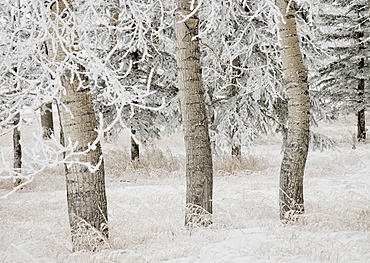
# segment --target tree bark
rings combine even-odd
[[[204,90],[202,82],[202,74],[201,70],[199,42],[196,38],[198,34],[199,19],[197,11],[184,22],[179,23],[184,17],[192,12],[191,5],[191,1],[185,0],[176,0],[177,8],[175,19],[176,51],[176,56],[178,75],[178,84],[180,95],[180,99],[185,140],[186,154],[186,201],[187,207],[185,217],[185,225],[189,227],[196,225],[208,226],[211,222],[213,181],[213,170],[211,148],[204,97]],[[198,5],[197,1],[193,1],[194,9]]]
[[[131,129],[131,134],[132,132],[131,139],[131,160],[134,161],[139,161],[140,154],[140,150],[138,142],[137,144],[133,136],[136,132],[134,129]]]
[[[22,159],[22,148],[20,143],[21,137],[21,133],[19,128],[18,125],[20,122],[20,114],[19,112],[15,114],[13,125],[14,123],[13,136],[13,163],[14,175],[13,186],[16,187],[22,184],[22,180],[17,176],[21,175]],[[10,21],[14,24],[15,28],[19,23],[19,18],[21,6],[20,0],[18,0],[17,3],[17,11],[12,17],[12,21]],[[15,67],[14,66],[14,71],[17,72],[19,68]],[[13,45],[12,50],[15,50],[15,47]],[[17,86],[18,85],[15,85],[14,89],[17,89]],[[21,88],[22,87],[18,87],[20,90]]]
[[[136,130],[132,127],[131,128],[131,132],[132,134],[130,138],[131,140],[131,160],[134,161],[139,161],[140,157],[140,147],[138,143],[135,140],[133,136],[136,134]],[[138,63],[135,63],[136,62],[139,60],[139,55],[138,51],[136,51],[131,53],[131,56],[134,63],[132,68],[133,73],[137,72],[139,68]],[[136,103],[135,101],[134,103]]]
[[[296,27],[294,1],[284,0],[277,0],[276,2],[282,15],[278,17],[279,40],[281,47],[281,56],[283,68],[283,76],[285,83],[286,95],[288,103],[288,129],[284,154],[281,166],[279,199],[280,203],[280,219],[283,221],[292,221],[296,220],[298,215],[304,213],[303,180],[308,151],[309,139],[309,113],[310,109],[309,90],[307,80],[307,73],[303,63]]]
[[[43,105],[41,111],[41,123],[43,130],[43,139],[50,139],[51,137],[54,133],[53,116],[52,109],[52,104],[51,102]]]
[[[358,130],[357,134],[357,138],[359,142],[367,140],[366,139],[366,131],[365,114],[365,110],[364,106],[365,102],[364,100],[365,88],[365,79],[360,79],[358,83],[357,91],[358,93],[358,102],[360,105],[360,107],[364,107],[362,109],[357,112],[357,130]],[[361,71],[365,66],[365,60],[366,59],[362,58],[359,63],[358,67]],[[363,32],[358,32],[358,38],[359,42],[363,40],[364,34]],[[364,49],[367,48],[363,45],[365,44],[360,44],[360,49]]]
[[[13,130],[13,158],[14,178],[14,187],[15,187],[19,186],[22,182],[21,178],[17,178],[20,174],[21,176],[22,160],[22,150],[20,142],[21,138],[21,134],[20,130],[18,126],[20,119],[20,113],[17,113],[15,117],[14,124],[15,126]]]
[[[239,145],[233,145],[232,147],[231,154],[233,157],[240,158],[241,156],[241,146]]]
[[[357,138],[359,142],[367,140],[366,139],[366,130],[365,113],[365,109],[361,109],[357,114]]]
[[[87,89],[82,90],[78,88],[78,84],[75,80],[71,85],[69,81],[69,73],[67,72],[62,82],[66,90],[66,94],[62,99],[63,103],[67,106],[70,112],[68,112],[62,109],[60,114],[65,143],[69,140],[74,143],[79,142],[75,152],[87,152],[81,155],[75,154],[68,161],[73,161],[80,162],[70,165],[65,165],[66,180],[67,186],[67,196],[69,216],[73,242],[75,250],[87,249],[92,250],[96,250],[98,244],[94,244],[91,248],[89,243],[91,227],[93,227],[101,232],[104,237],[108,237],[107,219],[107,202],[105,189],[104,166],[100,143],[97,143],[95,149],[88,149],[89,145],[93,143],[97,137],[97,133],[95,129],[97,126],[93,108],[91,95]],[[98,167],[96,171],[91,171],[84,165],[81,162],[90,164]]]
[[[97,125],[92,102],[92,97],[89,90],[87,76],[83,73],[85,68],[77,63],[78,73],[72,72],[67,68],[64,68],[63,75],[60,76],[61,83],[65,90],[61,98],[62,103],[68,108],[68,112],[64,107],[59,107],[60,111],[59,113],[63,138],[61,137],[63,144],[72,143],[77,145],[73,152],[66,152],[65,157],[67,158],[65,168],[67,191],[68,210],[74,251],[85,249],[94,251],[99,248],[108,236],[108,230],[107,203],[105,187],[105,179],[103,158],[100,143],[93,144],[98,135],[96,131]],[[77,51],[76,48],[72,48],[70,41],[78,42],[78,37],[69,41],[62,24],[59,24],[65,17],[70,18],[66,13],[73,12],[72,0],[58,0],[52,6],[51,18],[57,25],[59,29],[58,36],[65,38],[66,42],[56,39],[48,41],[48,48],[49,58],[52,62],[75,63],[67,58],[66,50],[71,53]],[[53,46],[49,41],[59,41],[53,45],[58,49],[53,50]],[[83,163],[92,165],[96,169],[90,169]],[[69,19],[69,22],[65,21],[65,23],[72,23]],[[53,29],[49,30],[53,33]]]
[[[232,77],[231,81],[232,85],[230,91],[231,98],[232,97],[234,97],[238,95],[239,91],[239,89],[237,85],[237,80],[241,74],[241,70],[239,69],[240,65],[240,59],[241,58],[237,57],[232,61],[232,67],[233,65],[232,72]],[[241,145],[242,144],[233,142],[231,152],[232,157],[240,158],[241,156]],[[239,116],[239,103],[236,99],[237,106],[236,108],[236,112]],[[238,130],[233,130],[233,132],[232,136],[234,136],[237,131]]]

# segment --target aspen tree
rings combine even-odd
[[[305,167],[308,153],[309,137],[309,118],[310,108],[309,91],[306,68],[303,63],[297,32],[295,16],[295,2],[287,0],[277,0],[276,2],[281,14],[278,15],[278,25],[281,57],[283,70],[283,77],[285,84],[286,96],[288,103],[288,125],[287,135],[280,175],[280,191],[279,195],[280,205],[280,219],[284,221],[294,221],[298,215],[304,213],[303,180]]]
[[[65,93],[60,98],[64,106],[59,106],[59,110],[62,133],[62,141],[64,145],[71,143],[77,145],[72,153],[66,151],[65,156],[69,155],[66,161],[65,170],[66,177],[68,210],[74,251],[85,249],[90,250],[96,250],[108,238],[107,217],[107,204],[105,184],[104,166],[100,142],[96,142],[98,134],[95,130],[97,126],[87,77],[83,66],[73,61],[70,55],[77,51],[78,36],[74,31],[66,31],[66,27],[73,28],[73,22],[71,14],[73,9],[71,0],[61,0],[51,3],[51,18],[54,23],[54,27],[50,29],[50,33],[60,39],[54,38],[48,41],[48,53],[49,59],[63,67],[60,81]],[[71,70],[74,66],[77,70]],[[53,31],[56,27],[58,32]]]
[[[176,56],[178,76],[178,86],[180,94],[180,101],[185,138],[186,156],[186,179],[187,183],[186,198],[187,210],[186,208],[185,222],[185,226],[198,225],[208,226],[211,222],[210,215],[212,211],[213,170],[210,139],[208,129],[208,123],[205,106],[200,57],[199,39],[197,39],[199,23],[199,17],[196,8],[198,8],[198,1],[176,0],[177,8],[175,18],[176,52]]]

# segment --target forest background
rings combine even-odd
[[[184,106],[179,104],[178,62],[173,14],[182,4],[162,1],[23,1],[14,2],[1,1],[1,100],[0,124],[4,145],[8,145],[9,133],[13,133],[14,147],[14,158],[10,158],[8,147],[2,148],[3,161],[0,170],[5,189],[9,189],[7,182],[14,179],[14,189],[4,192],[3,200],[32,190],[35,178],[43,176],[47,171],[58,171],[64,165],[67,181],[68,204],[73,250],[81,248],[73,237],[87,229],[89,238],[109,246],[107,230],[107,203],[105,195],[103,155],[107,162],[110,156],[122,156],[120,148],[101,154],[100,143],[107,146],[117,142],[123,132],[129,133],[132,163],[127,155],[118,160],[122,165],[121,173],[131,169],[146,172],[146,177],[152,177],[138,149],[153,146],[157,139],[181,132],[181,124],[184,119]],[[187,23],[199,12],[198,32],[189,40],[199,42],[199,49],[206,115],[214,166],[224,162],[231,174],[234,167],[242,164],[251,159],[255,143],[281,132],[280,147],[284,147],[289,131],[287,124],[289,117],[280,39],[277,34],[280,12],[277,4],[268,0],[255,3],[251,1],[190,1],[189,14],[178,21],[190,29]],[[357,130],[350,129],[351,148],[366,147],[366,121],[368,65],[369,10],[367,1],[297,1],[287,7],[295,16],[302,58],[307,70],[310,90],[310,124],[313,128],[323,121],[335,122],[340,116],[357,115],[350,127],[356,124]],[[86,200],[78,196],[70,198],[82,184],[85,189],[91,186],[98,192],[99,207],[91,217],[92,221],[70,215],[78,213],[73,206]],[[310,146],[312,150],[332,149],[335,145],[335,136],[310,128]],[[90,127],[92,139],[83,144],[84,134],[74,135],[85,127]],[[168,166],[181,170],[183,162],[174,157]],[[196,216],[208,225],[208,213],[201,212]],[[96,246],[83,244],[83,249],[96,250]],[[171,157],[172,153],[162,156],[164,163]],[[188,179],[189,162],[184,167]],[[368,209],[361,208],[359,214],[368,213]],[[364,251],[353,258],[366,257]],[[68,182],[78,182],[77,184],[68,188]],[[91,233],[90,229],[97,229],[100,234]]]

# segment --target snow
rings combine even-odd
[[[183,216],[185,199],[184,154],[184,144],[180,134],[174,134],[142,146],[142,166],[127,165],[130,142],[128,134],[122,134],[115,142],[103,144],[106,162],[108,204],[110,232],[110,248],[97,252],[71,252],[71,247],[63,171],[62,166],[46,170],[22,190],[11,195],[6,199],[0,199],[0,262],[166,262],[170,263],[213,262],[370,262],[370,143],[357,144],[354,151],[351,132],[355,130],[356,117],[348,117],[331,124],[322,123],[317,130],[339,141],[336,149],[309,153],[305,179],[305,197],[306,213],[296,224],[282,225],[279,221],[278,198],[279,168],[281,160],[281,141],[279,137],[270,135],[260,139],[255,147],[249,149],[243,148],[248,160],[243,166],[234,165],[224,156],[215,156],[214,205],[214,224],[208,228],[185,229]],[[11,144],[11,134],[0,137],[0,148],[2,153],[7,153]],[[0,196],[11,191],[11,181],[1,180],[0,185]],[[165,164],[175,161],[181,163],[172,170]],[[5,160],[11,158],[11,154],[4,154]],[[33,146],[29,140],[26,145]]]

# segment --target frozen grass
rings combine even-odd
[[[306,171],[305,184],[306,213],[294,225],[281,225],[278,218],[278,194],[280,147],[275,141],[265,144],[269,138],[262,138],[256,148],[240,159],[218,156],[214,157],[215,167],[213,224],[207,228],[194,228],[187,230],[184,226],[185,198],[185,174],[183,145],[178,134],[142,147],[142,156],[139,163],[131,164],[127,136],[104,146],[107,180],[108,207],[110,235],[109,248],[94,253],[85,251],[72,253],[71,247],[63,171],[62,167],[45,171],[24,189],[0,201],[0,262],[192,262],[370,262],[370,144],[359,144],[354,151],[348,142],[339,143],[337,150],[322,152],[310,152]],[[337,138],[350,138],[348,131],[326,123],[322,129]],[[1,181],[0,188],[1,194],[12,187]],[[347,119],[338,123],[339,127],[346,126]]]
[[[177,157],[172,156],[171,152],[167,152],[167,155],[161,151],[151,146],[143,148],[139,161],[132,162],[131,160],[129,151],[125,150],[108,150],[103,153],[106,155],[105,162],[107,172],[114,176],[113,178],[126,182],[135,182],[138,180],[151,178],[154,179],[176,177],[178,177],[179,171],[184,170],[183,166],[184,166],[183,162]]]
[[[214,166],[215,174],[220,176],[225,175],[232,175],[240,173],[249,174],[253,173],[253,172],[265,170],[269,167],[269,163],[265,157],[261,156],[252,156],[254,155],[236,157],[224,155],[220,156],[213,156],[214,162]]]

